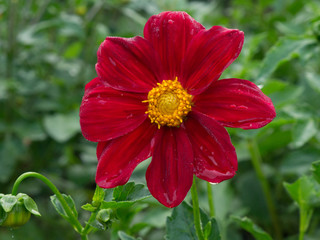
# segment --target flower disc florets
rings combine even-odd
[[[177,78],[174,80],[163,80],[162,83],[157,83],[158,87],[153,88],[148,94],[148,100],[142,102],[149,102],[147,113],[152,123],[156,123],[159,129],[162,126],[179,127],[188,113],[190,112],[192,104],[192,95],[188,94],[187,92],[181,85]]]

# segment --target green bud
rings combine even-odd
[[[22,202],[18,202],[18,204],[17,202],[9,213],[6,213],[1,206],[1,211],[5,212],[4,213],[3,215],[5,216],[4,220],[0,225],[6,227],[18,227],[23,225],[29,221],[31,214],[25,207],[23,203]]]
[[[112,211],[111,209],[103,209],[99,211],[96,218],[99,222],[101,222],[105,223],[110,220],[110,216]]]
[[[23,225],[29,221],[31,214],[40,216],[36,203],[28,196],[20,193],[16,196],[10,194],[6,195],[0,194],[0,226],[9,227],[18,227]]]

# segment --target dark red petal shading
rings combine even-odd
[[[141,101],[147,99],[147,95],[143,94],[131,93],[119,91],[106,86],[96,78],[87,84],[86,89],[80,108],[80,125],[84,137],[90,141],[98,142],[105,141],[121,136],[137,128],[147,117],[146,113],[147,105]]]
[[[103,142],[98,142],[96,152],[97,159],[99,160],[101,156],[105,149],[107,149],[107,146],[113,141],[111,140]]]
[[[155,137],[155,145],[152,156],[153,155],[151,163],[148,168],[146,174],[147,185],[150,192],[159,202],[168,207],[174,207],[180,204],[183,200],[191,187],[193,179],[193,156],[192,147],[185,131],[182,127],[178,128],[161,127],[161,128],[157,133]]]
[[[149,42],[141,37],[138,36],[133,38],[108,37],[100,46],[97,54],[98,56],[98,62],[96,65],[96,70],[99,77],[111,87],[118,90],[133,92],[147,92],[155,86],[157,82],[161,82],[163,79],[163,71],[161,68],[160,59],[158,55],[151,46]]]
[[[108,144],[98,143],[106,147],[102,150],[97,151],[98,157],[100,153],[96,176],[96,183],[103,188],[112,188],[126,183],[129,179],[136,166],[141,162],[151,156],[152,146],[152,139],[156,130],[156,127],[150,123],[149,119],[148,119],[136,129],[128,134],[113,140]]]
[[[232,144],[228,133],[218,122],[211,118],[200,113],[191,113],[189,118],[184,122],[194,153],[194,172],[196,176],[204,180],[214,183],[218,183],[224,180],[232,178],[236,172],[238,163],[235,149]]]
[[[223,126],[247,129],[253,129],[262,127],[272,121],[276,115],[274,107],[270,98],[265,95],[255,84],[246,80],[238,79],[232,78],[234,79],[225,79],[217,81],[210,86],[206,91],[199,95],[194,97],[194,104],[195,102],[194,110],[199,111],[219,121]]]
[[[214,26],[210,29],[200,31],[193,39],[188,48],[185,58],[182,63],[181,80],[183,85],[191,95],[197,95],[207,88],[212,82],[218,80],[223,71],[237,58],[241,51],[244,39],[244,33],[235,29],[229,29],[218,26]]]
[[[185,12],[163,12],[159,14],[150,17],[145,26],[144,31],[144,37],[149,40],[154,48],[160,55],[161,61],[165,71],[166,75],[164,80],[173,80],[180,73],[182,60],[184,57],[188,46],[193,37],[202,29],[205,29],[201,24],[196,21]]]

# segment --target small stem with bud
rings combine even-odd
[[[30,177],[34,177],[39,179],[43,182],[51,189],[58,199],[69,218],[72,224],[76,230],[81,236],[81,240],[87,240],[87,234],[83,233],[83,228],[77,218],[73,213],[71,209],[62,195],[55,185],[47,178],[44,176],[38,173],[34,172],[26,172],[19,176],[16,180],[13,186],[12,191],[12,195],[16,195],[18,192],[18,188],[21,182],[25,179]]]

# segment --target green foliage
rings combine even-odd
[[[264,83],[274,70],[280,65],[294,57],[297,57],[305,52],[301,51],[300,50],[307,46],[315,43],[315,39],[297,38],[288,37],[281,39],[267,52],[266,56],[263,61],[261,69],[257,79],[257,83],[260,84]]]
[[[181,204],[173,210],[172,215],[171,217],[168,217],[167,222],[167,233],[166,238],[167,240],[171,240],[175,239],[177,240],[188,239],[197,239],[196,230],[195,232],[194,224],[193,211],[191,206],[184,202]]]
[[[283,183],[290,196],[294,201],[298,204],[300,212],[300,235],[299,239],[302,239],[304,234],[307,230],[310,224],[311,219],[314,211],[314,208],[320,205],[320,184],[316,182],[313,176],[301,176],[298,180],[291,184]]]
[[[53,205],[56,210],[61,216],[72,224],[72,219],[71,221],[68,215],[65,211],[61,203],[57,197],[58,196],[54,195],[50,197],[51,201]],[[72,211],[73,214],[76,218],[78,215],[78,213],[76,208],[75,205],[74,201],[70,195],[69,196],[64,194],[62,194],[63,197]]]
[[[190,207],[185,203],[173,210],[162,207],[150,196],[145,187],[145,170],[148,164],[141,165],[133,174],[132,180],[143,185],[131,183],[116,189],[94,189],[94,179],[97,163],[95,152],[96,145],[85,140],[80,132],[78,113],[85,85],[96,76],[95,68],[97,49],[106,36],[131,37],[137,35],[143,36],[143,25],[149,17],[162,11],[175,10],[186,11],[207,28],[216,25],[239,29],[245,32],[245,42],[240,56],[227,70],[221,78],[236,77],[250,80],[258,84],[272,100],[276,108],[277,116],[273,122],[261,129],[254,130],[228,129],[239,159],[239,169],[234,179],[213,187],[213,195],[216,206],[216,222],[207,218],[202,225],[209,239],[236,240],[246,239],[246,229],[239,228],[230,218],[230,214],[249,217],[253,221],[245,224],[253,230],[258,225],[276,239],[260,183],[251,163],[247,143],[247,139],[256,139],[263,163],[262,168],[270,187],[283,236],[295,239],[300,225],[294,206],[303,206],[304,224],[308,239],[319,239],[320,231],[317,223],[320,216],[318,209],[317,188],[320,177],[319,173],[320,143],[319,125],[320,63],[319,19],[320,5],[318,0],[299,1],[291,0],[282,1],[272,0],[248,1],[242,0],[218,1],[164,0],[124,0],[96,1],[90,0],[32,1],[0,1],[0,186],[1,192],[9,192],[14,179],[23,172],[30,171],[42,172],[54,179],[59,188],[74,198],[65,197],[75,214],[75,205],[87,210],[79,212],[79,219],[86,219],[88,214],[98,214],[100,219],[92,222],[92,239],[124,239],[137,238],[157,240],[164,238],[167,220],[167,237],[181,237],[172,230],[171,223],[177,225],[177,229],[183,230],[177,222],[184,226],[191,224]],[[30,192],[44,214],[40,221],[32,219],[24,227],[11,231],[0,229],[0,239],[25,239],[76,239],[74,235],[63,221],[55,221],[57,214],[47,202],[48,192],[40,185],[26,182],[23,187],[25,192]],[[204,184],[199,187],[201,207],[206,210],[207,203]],[[25,200],[25,207],[35,213],[39,211],[31,201]],[[52,197],[53,205],[61,215],[66,217],[56,198]],[[300,177],[308,174],[312,164],[313,177]],[[286,185],[289,196],[283,186],[283,182],[295,183]],[[218,235],[210,236],[217,232],[217,221],[220,231]],[[108,228],[106,232],[94,230]],[[5,204],[8,210],[11,204]]]
[[[80,131],[80,127],[79,123],[79,119],[78,112],[71,112],[73,113],[61,115],[63,114],[58,114],[50,116],[46,116],[44,119],[44,127],[47,132],[49,135],[51,137],[58,142],[64,142],[68,140]]]
[[[175,239],[178,240],[189,240],[198,239],[196,233],[195,226],[194,228],[194,223],[193,210],[191,206],[184,202],[173,210],[171,217],[168,217],[166,222],[167,226],[167,230],[166,239],[171,240]],[[204,212],[201,212],[201,217],[204,233],[205,239],[214,240],[221,240],[218,226],[216,221],[214,218],[210,219]]]
[[[128,235],[124,232],[123,231],[119,231],[118,234],[118,235],[121,240],[137,240],[137,239],[133,237]],[[139,239],[141,239],[140,237]]]
[[[240,227],[244,229],[253,235],[256,240],[272,240],[272,239],[268,233],[267,233],[258,226],[250,219],[246,217],[241,218],[236,216],[231,217],[240,225]]]
[[[301,208],[306,207],[311,208],[320,204],[320,186],[312,177],[304,176],[303,176],[293,183],[292,184],[286,183],[283,184],[291,197]]]

